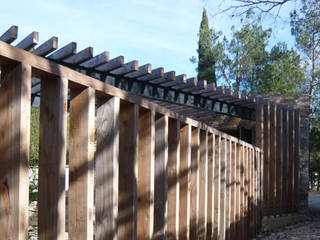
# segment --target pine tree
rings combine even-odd
[[[199,36],[199,40],[198,45],[199,43],[198,52],[198,80],[206,80],[210,82],[216,83],[215,66],[215,59],[212,51],[211,32],[209,25],[206,9],[203,10],[202,20],[200,26]]]

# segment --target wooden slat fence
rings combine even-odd
[[[38,212],[39,216],[38,233],[39,239],[65,239],[66,223],[65,186],[65,176],[66,166],[68,99],[70,99],[70,148],[69,157],[70,173],[68,209],[68,239],[249,239],[256,235],[259,224],[261,208],[260,200],[263,176],[261,170],[263,153],[259,148],[221,132],[200,122],[190,119],[161,107],[139,96],[128,93],[46,59],[0,41],[1,84],[0,89],[0,149],[1,155],[0,182],[1,186],[0,207],[0,239],[27,239],[28,231],[28,163],[29,159],[31,90],[32,76],[41,80],[40,109],[40,143]],[[295,127],[295,115],[289,114],[289,129]],[[296,176],[295,168],[290,167],[290,177]],[[294,136],[289,136],[289,142],[294,141]],[[289,152],[288,157],[292,158],[296,155]],[[123,71],[123,66],[113,71]]]
[[[264,154],[263,166],[260,167],[263,174],[262,188],[261,193],[263,208],[263,216],[293,213],[298,211],[299,201],[299,166],[300,162],[299,158],[300,144],[300,110],[289,107],[283,104],[278,104],[267,101],[256,104],[256,119],[257,123],[256,134],[256,145],[262,147]]]

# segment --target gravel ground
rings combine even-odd
[[[280,239],[287,240],[320,240],[320,192],[310,192],[309,195],[309,204],[310,216],[308,220],[294,225],[289,226],[270,232],[262,234],[256,238],[258,239],[269,240],[275,240]]]

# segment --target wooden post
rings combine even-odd
[[[289,139],[288,130],[288,107],[284,106],[283,109],[282,124],[283,122],[282,129],[282,135],[283,133],[282,140],[282,148],[283,152],[282,157],[282,164],[283,162],[282,169],[282,204],[282,212],[287,214],[288,210],[288,169],[289,163],[288,159],[289,155],[288,154],[289,149],[288,142],[289,144],[288,137]]]
[[[146,109],[140,108],[139,115],[139,127],[138,154],[138,162],[137,160],[138,168],[138,187],[138,197],[137,228],[137,233],[138,239],[149,240],[152,238],[153,232],[153,220],[154,222],[153,213],[154,215],[153,209],[154,205],[153,201],[154,197],[154,181],[155,147],[155,112]]]
[[[212,239],[216,240],[219,239],[220,221],[220,190],[221,192],[220,185],[220,174],[221,168],[220,170],[221,150],[221,136],[219,135],[215,135],[214,138],[215,145],[214,148],[214,185],[213,189],[214,193],[214,197],[213,201],[214,203],[213,207],[214,211],[213,234],[214,238]]]
[[[270,202],[270,211],[271,215],[276,213],[275,208],[276,210],[276,200],[275,196],[276,186],[276,177],[275,173],[276,169],[276,122],[276,106],[273,102],[270,105],[270,146],[269,144],[270,149],[270,153],[269,164],[270,162],[269,169],[269,194],[270,199],[269,204]]]
[[[235,155],[236,173],[235,179],[236,187],[235,191],[236,196],[235,203],[236,201],[235,213],[236,211],[235,218],[236,223],[235,226],[235,234],[240,240],[242,236],[241,220],[242,222],[241,210],[242,206],[241,197],[241,144],[239,143],[235,143],[235,147],[236,151]]]
[[[179,234],[179,179],[180,157],[180,121],[174,120],[176,119],[169,119],[168,146],[168,216],[167,220],[168,232],[168,239],[177,239]]]
[[[138,121],[139,109],[137,105],[125,102],[121,102],[120,106],[119,125],[119,185],[118,220],[117,222],[118,226],[118,239],[136,239],[137,229],[137,157],[138,153],[137,148],[138,144]]]
[[[225,239],[226,235],[225,236],[226,230],[226,174],[227,150],[227,139],[225,138],[221,138],[220,167],[220,207],[219,212],[220,217],[219,228],[219,239]]]
[[[231,167],[230,169],[231,173],[231,180],[230,184],[231,186],[230,205],[230,239],[235,239],[236,237],[236,220],[237,202],[236,185],[237,181],[236,176],[237,178],[236,159],[236,153],[237,155],[236,148],[236,144],[235,142],[231,142],[231,163],[230,161]]]
[[[295,129],[294,144],[295,148],[294,146],[294,211],[298,211],[299,203],[299,178],[300,160],[299,156],[300,152],[300,111],[299,109],[295,109],[294,116],[294,125]]]
[[[208,191],[207,193],[208,179],[208,132],[204,130],[200,130],[200,154],[199,175],[199,200],[198,198],[199,204],[199,214],[198,231],[198,235],[199,239],[206,239],[206,234],[207,228],[206,230],[207,216],[207,199]]]
[[[103,103],[97,108],[96,125],[96,142],[95,165],[95,195],[96,193],[95,202],[95,239],[99,240],[106,239],[117,239],[117,225],[118,209],[119,159],[119,123],[120,103],[120,99],[116,97],[113,97],[108,100],[99,100]]]
[[[227,140],[226,159],[226,179],[225,183],[226,189],[225,197],[226,195],[225,208],[225,233],[226,231],[225,238],[228,240],[230,239],[230,235],[231,211],[231,166],[232,146],[232,141],[228,139]]]
[[[190,186],[189,181],[190,183],[191,151],[191,125],[187,124],[188,125],[181,126],[180,135],[180,162],[179,185],[180,192],[179,215],[179,239],[184,239],[189,240],[190,238]]]
[[[263,132],[264,132],[263,137],[263,144],[264,158],[264,162],[263,187],[263,215],[267,216],[270,212],[270,207],[269,180],[269,171],[270,159],[269,161],[270,155],[270,105],[268,102],[264,104],[263,111],[263,120],[264,118],[263,127],[264,125]]]
[[[24,240],[28,238],[28,214],[29,192],[29,180],[28,175],[29,159],[30,137],[31,89],[31,66],[24,63],[9,65],[2,68],[1,76],[0,97],[0,137],[1,135],[0,150],[1,154],[0,161],[0,219],[0,239],[6,240],[11,239]]]
[[[250,188],[249,179],[249,160],[248,147],[246,146],[244,146],[244,226],[244,239],[248,239],[250,237],[249,235],[250,217],[249,219],[250,214],[249,203],[249,186]]]
[[[38,219],[38,235],[40,240],[45,239],[65,239],[65,175],[66,153],[66,146],[67,142],[66,135],[67,111],[68,87],[68,80],[65,78],[55,78],[51,79],[41,79],[40,117],[39,163],[39,184],[38,207],[39,214]]]
[[[94,190],[94,177],[93,168],[95,145],[95,90],[91,88],[87,88],[82,91],[75,89],[71,89],[70,123],[70,137],[69,172],[70,178],[69,182],[68,203],[69,214],[68,217],[68,231],[70,239],[85,239],[89,240],[93,239]]]
[[[198,239],[198,233],[197,228],[198,230],[199,212],[199,183],[200,149],[200,129],[195,127],[192,127],[192,131],[191,154],[191,165],[190,198],[190,208],[191,212],[190,219],[190,239]]]
[[[282,198],[282,184],[283,186],[282,179],[282,158],[283,154],[282,143],[282,115],[283,115],[282,110],[282,106],[278,103],[276,110],[276,185],[275,183],[276,191],[276,205],[275,203],[276,209],[276,213],[278,214],[282,213],[282,205],[283,203],[281,202]]]
[[[289,159],[288,170],[289,170],[288,175],[288,200],[287,200],[289,204],[288,203],[288,208],[289,212],[292,212],[293,210],[294,186],[293,184],[294,180],[294,145],[295,141],[294,138],[295,134],[294,119],[294,109],[290,108],[289,108],[288,112],[289,122],[289,130],[288,128],[289,137],[288,141],[289,141],[289,155],[288,161]]]
[[[208,139],[208,173],[208,181],[207,192],[208,190],[207,197],[207,235],[207,239],[212,239],[213,237],[213,232],[214,212],[214,177],[213,179],[214,173],[214,142],[215,144],[214,138],[214,134],[210,133],[209,132]]]

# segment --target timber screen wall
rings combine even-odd
[[[31,77],[41,78],[40,111],[39,186],[38,209],[38,231],[39,239],[65,239],[65,175],[67,139],[66,130],[68,107],[68,98],[70,98],[70,170],[68,220],[69,239],[122,239],[148,239],[155,238],[204,239],[248,239],[256,234],[261,218],[262,153],[260,149],[198,122],[184,117],[167,110],[140,97],[128,93],[35,55],[0,41],[1,86],[0,91],[0,135],[1,169],[0,239],[27,239],[28,231],[28,169],[30,138]]]

